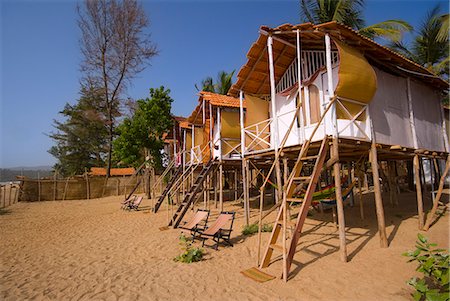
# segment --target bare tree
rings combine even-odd
[[[147,66],[150,58],[157,54],[156,46],[151,41],[149,35],[145,32],[149,24],[148,19],[141,5],[135,0],[85,0],[82,6],[78,8],[79,19],[78,24],[82,34],[80,42],[81,51],[84,57],[81,66],[86,79],[96,82],[102,90],[104,95],[103,105],[107,113],[105,125],[108,130],[107,176],[110,175],[112,151],[112,143],[114,136],[116,118],[120,115],[119,109],[121,97],[129,82],[133,78]]]

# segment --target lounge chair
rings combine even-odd
[[[191,235],[194,241],[195,239],[196,234],[200,232],[205,230],[207,224],[210,211],[202,209],[198,209],[197,211],[190,221],[184,223],[184,224],[178,227],[185,230],[189,230]]]
[[[217,251],[220,240],[221,240],[231,246],[233,246],[230,240],[233,224],[235,216],[235,212],[221,212],[219,216],[215,222],[211,226],[207,227],[204,231],[199,231],[199,236],[203,241],[201,246],[204,246],[206,239],[212,238],[216,243],[215,248]],[[229,228],[225,227],[229,224]]]
[[[121,209],[127,209],[130,203],[134,202],[134,200],[135,200],[137,196],[135,195],[130,195],[127,199],[122,202],[121,203]]]
[[[127,207],[128,210],[138,210],[138,208],[143,199],[143,197],[141,196],[137,196],[139,197],[136,197],[134,201],[129,203]]]

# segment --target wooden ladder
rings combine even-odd
[[[268,243],[259,267],[264,268],[269,267],[274,250],[280,250],[283,255],[283,277],[286,282],[287,280],[290,268],[296,249],[299,238],[312,200],[313,194],[316,188],[328,151],[329,143],[328,138],[324,138],[322,142],[319,150],[317,154],[308,156],[308,151],[310,147],[309,140],[305,141],[299,154],[293,169],[289,176],[287,183],[284,184],[283,191],[283,202],[280,208]],[[289,244],[289,240],[284,234],[281,240],[281,244],[277,244],[280,233],[283,229],[283,225],[288,224],[287,209],[287,203],[290,201],[303,201],[296,221],[294,225],[294,229]],[[299,184],[308,185],[303,199],[293,199],[294,189]],[[305,161],[314,161],[314,167],[310,176],[300,176]]]
[[[158,211],[165,198],[171,189],[174,184],[177,180],[183,169],[182,165],[180,165],[175,171],[167,185],[164,190],[162,194],[159,198],[155,205],[154,210],[155,214]]]
[[[202,169],[200,173],[197,177],[194,183],[191,187],[189,191],[185,196],[183,200],[178,207],[176,211],[170,221],[169,226],[173,225],[173,229],[178,227],[191,204],[196,200],[197,194],[201,191],[203,186],[203,182],[206,180],[207,176],[211,171],[215,170],[218,166],[217,162],[212,158]]]

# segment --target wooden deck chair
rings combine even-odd
[[[134,202],[134,200],[135,200],[137,196],[135,195],[130,195],[127,199],[122,202],[121,203],[121,209],[127,209],[130,203]]]
[[[205,231],[210,212],[209,210],[202,209],[198,209],[197,211],[190,221],[186,222],[178,227],[185,230],[189,230],[193,240],[195,240],[195,236],[201,231]]]
[[[139,206],[143,199],[143,197],[141,196],[137,196],[139,197],[136,197],[134,201],[129,203],[127,209],[130,210],[135,210],[137,211]]]
[[[220,240],[232,246],[233,246],[230,240],[233,224],[235,216],[235,212],[221,212],[219,216],[214,223],[203,231],[199,231],[199,236],[203,241],[201,246],[204,246],[206,239],[212,238],[216,243],[215,248],[217,251]],[[229,228],[225,227],[229,224]]]

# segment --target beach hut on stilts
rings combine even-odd
[[[223,204],[225,199],[234,200],[239,199],[243,190],[241,186],[243,182],[242,177],[240,107],[245,108],[245,103],[241,104],[238,98],[208,92],[200,91],[198,100],[198,104],[189,117],[180,123],[180,130],[181,147],[177,155],[181,163],[176,169],[155,205],[154,211],[157,212],[165,200],[170,204],[168,221],[168,225],[177,228],[188,210],[197,204],[205,209],[213,206],[223,212]]]
[[[345,189],[354,186],[353,174],[360,179],[367,175],[367,167],[371,168],[380,247],[388,247],[380,178],[386,176],[390,188],[389,199],[395,206],[397,190],[395,176],[398,162],[408,162],[413,168],[417,197],[419,229],[428,228],[434,212],[430,213],[426,224],[424,218],[420,172],[422,161],[431,160],[441,180],[435,192],[433,212],[438,205],[445,179],[450,166],[448,139],[441,100],[449,87],[448,83],[421,66],[361,35],[350,28],[334,22],[315,25],[309,23],[297,25],[286,24],[275,28],[261,27],[259,36],[247,54],[248,60],[238,74],[238,79],[228,93],[247,105],[240,107],[242,166],[263,171],[264,176],[260,191],[258,269],[262,270],[271,264],[275,255],[281,255],[282,278],[287,281],[308,211],[318,190],[322,193],[321,182],[330,182],[333,191],[332,195],[336,210],[340,245],[340,260],[347,262],[344,204],[349,192]],[[265,215],[277,210],[272,232],[268,241],[261,241],[261,226]],[[271,179],[276,189],[273,208],[263,213],[265,187]],[[253,117],[252,108],[262,103],[261,115],[268,113],[268,118],[249,122]],[[244,197],[247,209],[249,180],[244,178]],[[445,170],[439,170],[438,160],[446,162]]]

